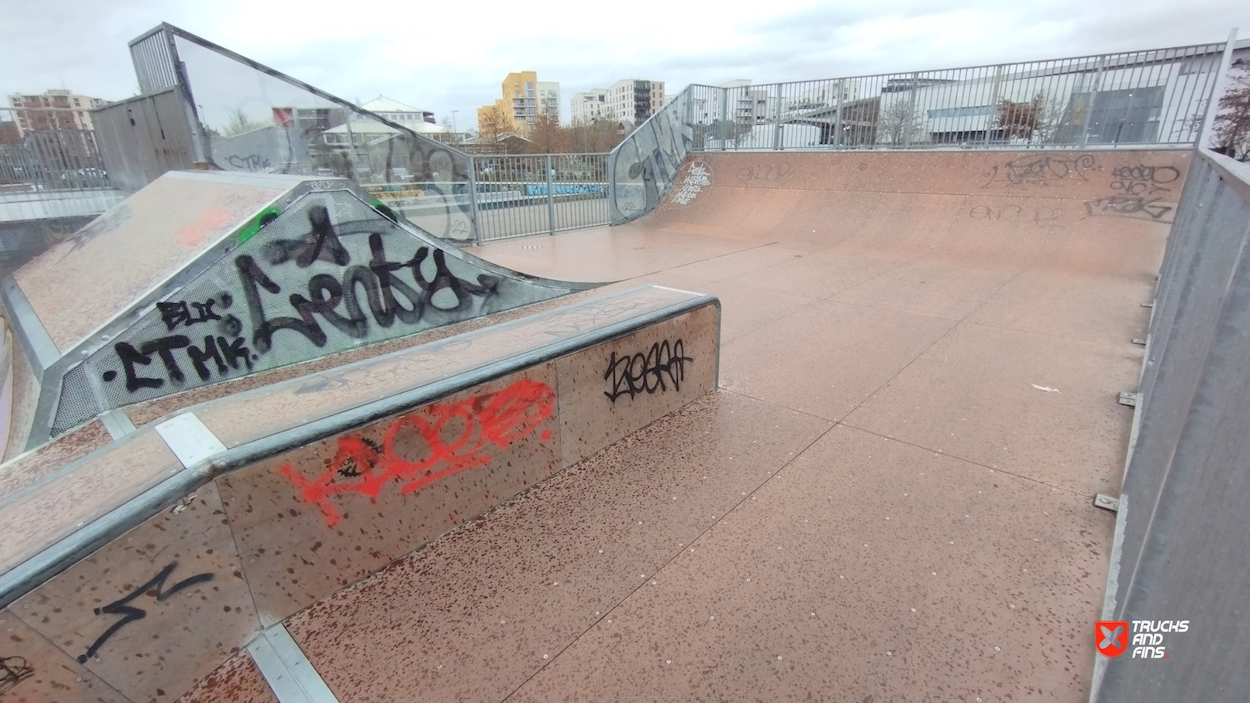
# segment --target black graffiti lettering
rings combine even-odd
[[[142,388],[160,388],[165,382],[161,379],[139,376],[135,367],[136,363],[146,366],[152,363],[150,356],[142,353],[127,342],[119,342],[114,345],[114,350],[122,364],[125,377],[127,391],[132,393]],[[106,372],[104,377],[107,382],[116,376],[114,372]]]
[[[451,273],[446,263],[446,254],[441,250],[435,250],[432,257],[435,267],[435,273],[432,279],[427,283],[421,271],[421,265],[429,254],[428,247],[421,247],[409,263],[414,280],[423,292],[421,299],[423,309],[427,305],[443,312],[458,312],[468,309],[474,296],[485,296],[496,291],[498,281],[495,277],[484,274],[479,275],[479,285],[473,284],[458,278]],[[441,307],[433,303],[434,295],[444,289],[451,291],[457,302],[453,307]]]
[[[671,344],[667,339],[653,344],[648,352],[618,357],[615,351],[611,354],[603,379],[611,381],[611,391],[604,391],[604,395],[613,402],[622,395],[627,395],[632,399],[640,392],[650,394],[667,391],[669,382],[675,391],[680,391],[680,385],[684,378],[685,362],[693,362],[692,358],[684,356],[684,341],[679,339]]]
[[[1113,179],[1128,181],[1142,181],[1157,184],[1169,184],[1180,179],[1180,171],[1174,167],[1168,166],[1155,166],[1139,165],[1137,166],[1124,166],[1115,168],[1112,173]]]
[[[1122,193],[1127,196],[1138,196],[1143,198],[1163,193],[1167,193],[1171,190],[1164,186],[1172,183],[1180,178],[1180,171],[1174,167],[1166,166],[1159,167],[1143,165],[1118,167],[1112,171],[1113,179],[1110,184],[1111,189]],[[1158,196],[1151,201],[1157,200],[1163,196]]]
[[[137,349],[131,344],[124,342],[117,343],[114,348],[124,370],[127,390],[132,393],[142,388],[158,389],[165,385],[165,379],[139,376],[137,365],[148,366],[152,364],[154,354],[160,358],[170,381],[180,385],[186,379],[175,352],[184,348],[195,372],[200,379],[205,381],[211,378],[214,367],[221,376],[227,374],[231,368],[238,369],[241,358],[249,370],[252,365],[251,353],[245,345],[246,340],[236,336],[232,342],[221,336],[205,335],[202,345],[192,344],[187,336],[175,335],[146,342]],[[116,371],[106,371],[103,376],[106,382],[116,378]]]
[[[236,337],[229,342],[225,337],[218,336],[216,340],[218,349],[224,359],[231,369],[238,370],[241,359],[247,369],[251,371],[253,364],[252,352],[245,346],[245,339],[241,337]]]
[[[406,324],[417,322],[421,315],[421,296],[417,291],[393,275],[395,271],[401,270],[405,267],[404,263],[391,262],[387,260],[381,235],[373,232],[369,238],[371,257],[370,269],[375,276],[381,295],[381,306],[384,312],[381,316],[377,309],[373,307],[373,296],[369,297],[373,313],[382,327],[389,327],[394,316]],[[407,308],[399,304],[395,296],[395,291],[406,298],[411,306]],[[354,284],[348,287],[354,291]]]
[[[219,328],[222,333],[229,337],[237,337],[242,333],[243,327],[242,321],[237,317],[233,315],[228,315],[223,319]]]
[[[1024,186],[1031,185],[1048,186],[1065,179],[1088,181],[1085,173],[1099,168],[1093,155],[1085,154],[1069,158],[1058,156],[1030,156],[1017,158],[991,169],[989,177],[983,187],[989,186],[999,180],[1005,180],[1008,186]]]
[[[358,291],[363,289],[365,298],[374,321],[383,328],[388,328],[393,324],[396,317],[396,309],[386,306],[378,277],[370,267],[355,266],[348,269],[344,276],[342,287],[347,304],[347,315],[354,321],[358,319],[360,336],[365,337],[368,332],[368,321],[361,309]]]
[[[319,314],[335,328],[353,338],[364,338],[368,331],[368,324],[358,302],[350,292],[345,296],[342,284],[328,274],[319,274],[312,277],[309,282],[309,299],[294,293],[290,298],[291,305],[297,310],[305,321],[312,321],[316,324],[314,315]],[[347,316],[339,314],[335,309],[346,299]]]
[[[349,264],[352,258],[339,239],[326,207],[319,204],[309,207],[308,216],[311,230],[305,234],[303,239],[291,240],[276,240],[269,245],[268,250],[270,263],[277,265],[293,259],[298,267],[306,268],[316,261],[323,260],[342,266]]]
[[[155,597],[158,602],[163,602],[180,591],[195,585],[212,581],[214,577],[212,573],[204,573],[193,576],[177,583],[167,590],[162,590],[166,581],[177,567],[177,561],[170,563],[148,582],[140,586],[123,598],[100,608],[93,609],[96,615],[122,615],[121,619],[115,622],[93,642],[84,655],[77,656],[79,663],[85,663],[98,652],[102,645],[127,624],[146,617],[146,611],[127,604],[144,594]]]
[[[216,302],[214,298],[208,298],[204,303],[180,301],[160,302],[156,304],[162,319],[166,326],[168,331],[172,331],[180,325],[187,327],[204,322],[223,319],[212,309]],[[229,306],[223,302],[223,307]]]
[[[34,670],[22,656],[0,657],[0,695],[6,693],[22,681],[33,675]]]
[[[1143,214],[1147,216],[1152,220],[1159,220],[1173,210],[1172,206],[1157,204],[1160,198],[1155,198],[1148,200],[1139,196],[1111,196],[1091,200],[1084,203],[1088,215],[1113,215],[1132,216]]]
[[[326,343],[326,336],[314,319],[301,312],[301,318],[286,317],[266,318],[260,292],[262,288],[272,294],[281,293],[281,287],[269,277],[249,255],[241,255],[236,260],[236,265],[248,304],[250,317],[253,323],[253,336],[252,343],[259,353],[264,354],[271,348],[273,335],[280,329],[290,329],[298,332],[319,348]]]
[[[183,383],[185,377],[173,353],[177,349],[188,347],[190,343],[189,338],[184,335],[175,335],[146,342],[139,351],[147,357],[156,352],[164,365],[169,378],[176,383]]]
[[[119,342],[113,347],[123,367],[127,390],[132,393],[142,388],[160,388],[165,384],[162,379],[139,376],[135,367],[136,364],[147,366],[153,362],[151,356],[154,352],[160,357],[169,378],[177,383],[181,383],[185,377],[173,354],[174,350],[189,346],[191,341],[185,335],[175,335],[146,342],[138,349],[125,342]],[[104,374],[107,382],[116,376],[112,371]]]
[[[211,360],[215,362],[218,373],[224,375],[229,370],[220,354],[213,336],[209,335],[204,337],[203,348],[191,344],[187,349],[188,355],[198,376],[203,380],[207,380],[212,376],[211,371],[205,362]]]
[[[232,155],[226,158],[228,164],[235,169],[250,171],[260,171],[270,167],[270,161],[266,158],[260,155],[248,155],[244,156],[236,155]]]
[[[327,259],[340,266],[346,266],[350,261],[350,255],[339,240],[329,216],[327,209],[323,206],[312,206],[309,211],[309,219],[312,229],[308,236],[312,239],[312,245],[306,248],[296,259],[297,266],[305,268],[320,259]]]

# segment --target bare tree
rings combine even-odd
[[[1044,97],[1040,92],[1029,102],[1016,102],[1006,99],[1001,99],[998,113],[993,121],[993,129],[999,132],[1001,138],[1007,139],[1014,138],[1031,139],[1038,128],[1040,122]]]
[[[1216,145],[1216,149],[1227,155],[1242,161],[1250,160],[1250,66],[1242,66],[1237,69],[1238,74],[1229,76],[1233,83],[1218,101],[1220,111],[1213,120],[1212,142]]]
[[[228,137],[258,129],[265,126],[263,123],[254,121],[245,114],[242,109],[237,108],[231,112],[226,125],[223,130],[223,135]]]
[[[1063,116],[1063,105],[1061,99],[1055,97],[1047,98],[1044,91],[1038,91],[1029,102],[1016,102],[1006,99],[1000,101],[999,110],[993,121],[991,128],[999,132],[1001,138],[1013,138],[1026,139],[1033,143],[1046,144],[1053,140]]]
[[[548,110],[543,110],[537,114],[534,122],[529,131],[529,150],[533,153],[558,153],[570,151],[570,136],[565,128],[560,125],[558,114]]]
[[[1064,99],[1061,95],[1045,96],[1043,92],[1038,92],[1042,97],[1033,141],[1038,144],[1050,144],[1055,141],[1060,130],[1063,125],[1066,114],[1066,107]]]
[[[899,99],[888,104],[880,110],[877,116],[876,143],[897,146],[915,143],[923,141],[924,123],[916,112],[909,99]]]
[[[502,153],[506,153],[506,145],[503,141],[505,137],[512,133],[512,122],[498,105],[493,105],[479,112],[478,128],[481,139],[487,143],[494,145],[503,150]]]

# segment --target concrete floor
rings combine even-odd
[[[686,206],[666,201],[651,217],[632,225],[490,244],[472,252],[525,273],[572,280],[650,282],[719,295],[724,306],[720,391],[626,439],[463,528],[287,621],[288,629],[341,701],[825,700],[836,701],[1084,701],[1093,667],[1093,625],[1101,607],[1115,514],[1092,507],[1095,493],[1118,493],[1132,410],[1116,403],[1118,392],[1136,389],[1149,315],[1155,277],[1170,220],[1115,202],[1124,165],[1184,171],[1188,155],[1180,152],[1096,152],[1091,159],[1014,153],[701,155],[713,180]],[[1155,209],[1175,206],[1179,184],[1155,184]]]

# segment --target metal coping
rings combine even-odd
[[[0,283],[0,297],[10,316],[10,328],[23,349],[36,379],[42,379],[43,373],[61,357],[61,353],[42,324],[26,296],[11,274]]]
[[[244,444],[198,462],[89,523],[0,576],[0,607],[6,606],[206,484],[222,476],[283,453],[403,412],[419,408],[452,394],[570,354],[605,343],[709,305],[717,309],[715,378],[719,379],[720,327],[721,308],[719,299],[708,293],[567,338],[517,356],[503,359],[325,417]],[[561,308],[475,332],[502,329],[536,318],[557,314],[569,308]],[[370,362],[413,351],[407,349],[357,363]],[[652,287],[641,286],[616,294],[622,296]],[[177,413],[193,412],[197,406],[190,406]],[[115,448],[117,442],[98,451]],[[328,371],[337,372],[347,367],[337,367]],[[80,465],[87,456],[70,466]]]

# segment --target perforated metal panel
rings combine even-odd
[[[95,393],[88,383],[87,370],[84,365],[78,365],[64,376],[63,383],[53,426],[53,434],[58,435],[80,424],[87,419],[95,417],[99,412]]]
[[[312,190],[285,207],[257,214],[258,230],[241,230],[239,245],[218,262],[142,313],[135,323],[93,352],[66,376],[52,433],[64,432],[103,411],[416,333],[424,330],[555,297],[570,291],[508,276],[455,250],[407,231],[349,190]],[[330,188],[339,182],[316,182]]]

